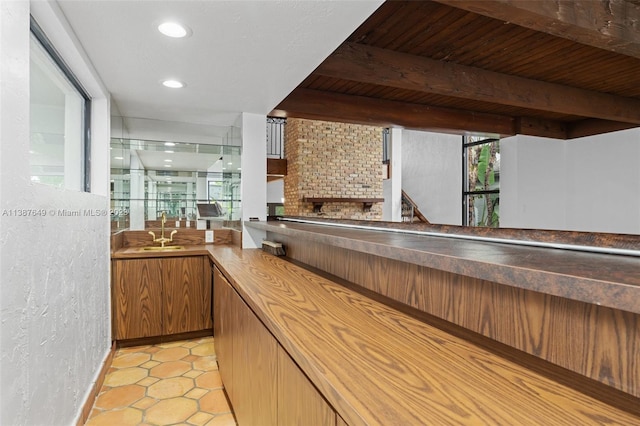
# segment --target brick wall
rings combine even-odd
[[[302,197],[383,198],[382,153],[382,127],[289,118],[285,127],[285,154],[287,161],[287,174],[284,181],[285,214],[297,216],[317,216],[311,203],[302,203]],[[325,203],[320,214],[324,217],[355,219],[382,220],[382,203],[375,203],[369,212],[363,212],[362,203]]]

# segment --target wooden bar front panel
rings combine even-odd
[[[288,257],[329,273],[387,297],[458,325],[640,398],[640,316],[633,313],[575,301],[416,265],[278,234],[276,240],[285,244]]]

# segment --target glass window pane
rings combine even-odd
[[[69,81],[32,34],[31,38],[30,73],[30,171],[32,181],[70,189],[81,190],[83,186],[83,138],[85,99]]]
[[[500,197],[498,193],[493,194],[471,195],[467,195],[468,221],[468,226],[491,227],[499,227],[499,205]]]
[[[499,141],[467,147],[467,160],[468,186],[466,190],[470,192],[486,190],[494,190],[499,189],[499,161],[500,157],[499,148]]]

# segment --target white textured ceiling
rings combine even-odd
[[[58,0],[60,7],[110,93],[116,110],[124,117],[155,119],[166,121],[224,126],[232,126],[241,112],[267,114],[292,90],[363,21],[381,4],[381,0],[339,1],[170,1],[126,0],[98,1]],[[165,19],[173,19],[188,25],[193,31],[191,38],[171,39],[159,33],[155,27]],[[172,78],[186,82],[186,88],[177,90],[163,87],[159,81]]]

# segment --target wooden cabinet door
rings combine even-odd
[[[277,341],[235,291],[231,289],[231,307],[234,311],[233,324],[231,329],[233,344],[233,367],[232,376],[234,401],[232,401],[237,420],[240,425],[250,425],[273,426],[277,425]]]
[[[278,426],[312,425],[317,426],[336,426],[336,413],[311,383],[310,381],[280,345],[278,345],[278,393]]]
[[[113,281],[112,286],[113,296],[112,300],[114,305],[112,309],[114,338],[118,340],[145,337],[158,336],[162,334],[162,284],[161,261],[157,259],[133,259],[131,260],[114,260],[113,265]]]
[[[202,256],[196,257],[175,257],[162,259],[163,295],[164,308],[163,319],[163,331],[165,335],[201,330],[205,329],[205,315],[209,315],[209,306],[205,306],[205,301],[210,299],[210,290],[205,289],[203,277],[204,273]]]
[[[232,323],[231,296],[230,291],[232,290],[230,285],[216,266],[214,267],[213,308],[214,321],[213,321],[215,345],[215,349],[220,373],[226,392],[233,405],[233,387],[232,374],[233,364],[231,327]]]

